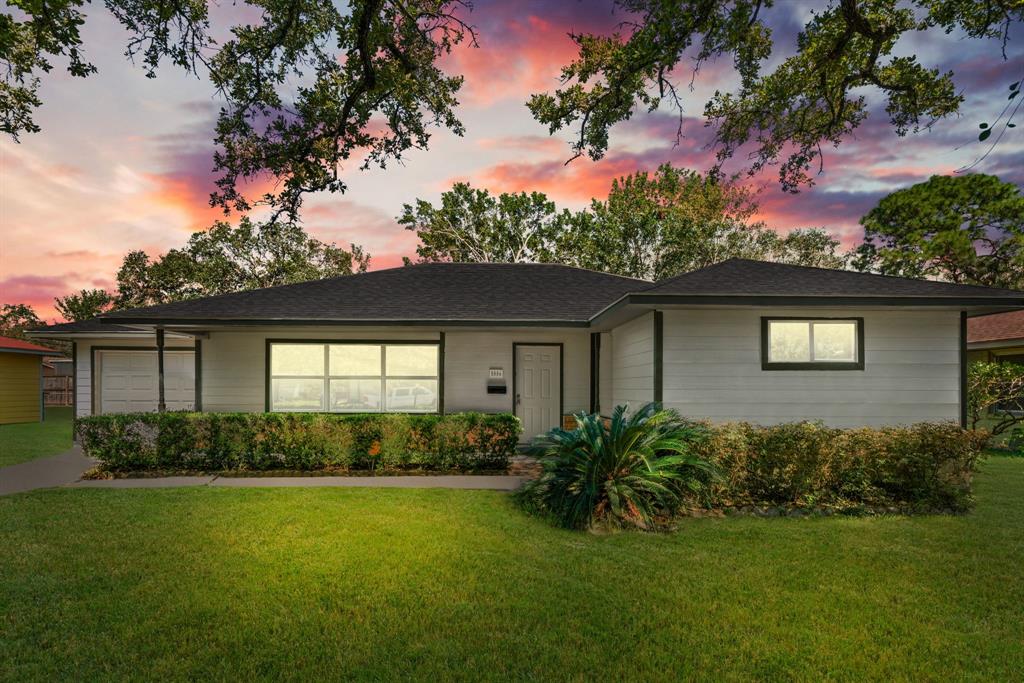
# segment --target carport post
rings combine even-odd
[[[156,328],[156,341],[158,361],[158,412],[166,412],[164,373],[164,330],[161,328]]]

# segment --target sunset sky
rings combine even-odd
[[[84,34],[88,56],[100,74],[78,80],[56,70],[45,79],[43,108],[36,114],[43,133],[23,136],[20,144],[0,138],[0,303],[29,303],[45,319],[54,319],[53,298],[86,287],[114,288],[114,276],[125,252],[141,248],[153,255],[183,244],[192,231],[206,227],[221,214],[207,206],[212,185],[212,130],[218,103],[208,83],[167,66],[156,79],[148,79],[122,56],[127,36],[99,6],[91,4]],[[404,165],[365,172],[346,170],[347,194],[309,197],[303,216],[305,228],[321,240],[362,245],[372,256],[372,268],[392,267],[414,253],[416,237],[395,223],[403,203],[419,198],[435,199],[457,179],[496,191],[542,190],[561,206],[576,208],[606,194],[612,178],[666,162],[705,171],[715,158],[700,116],[709,93],[733,88],[736,78],[728,61],[709,65],[698,75],[693,92],[686,91],[684,139],[675,146],[676,113],[668,110],[639,116],[613,130],[609,155],[598,163],[583,158],[565,166],[569,151],[564,138],[550,138],[523,105],[529,93],[556,88],[559,67],[575,54],[568,31],[608,31],[620,20],[603,1],[571,0],[502,3],[478,0],[469,19],[479,30],[480,49],[462,48],[445,61],[445,68],[466,75],[459,112],[468,132],[463,138],[438,130],[428,151],[410,153]],[[923,63],[955,71],[955,82],[967,99],[961,117],[940,122],[929,132],[897,138],[876,98],[869,122],[837,150],[826,150],[825,169],[814,187],[792,196],[781,193],[773,170],[752,181],[761,189],[761,218],[773,228],[824,227],[852,246],[861,238],[857,220],[885,194],[938,174],[947,174],[975,160],[986,148],[976,140],[979,121],[994,119],[1005,103],[1008,84],[1024,73],[1024,48],[1018,35],[1003,62],[998,45],[933,35],[928,41],[900,44],[902,53],[916,53]],[[978,169],[1024,185],[1024,126],[1019,126]],[[781,3],[769,12],[777,46],[788,55],[813,3]],[[215,18],[222,25],[237,9],[224,4]],[[691,79],[688,67],[676,76],[684,86]]]

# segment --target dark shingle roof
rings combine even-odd
[[[645,281],[554,264],[431,263],[377,271],[115,312],[103,316],[109,321],[162,319],[179,321],[196,320],[422,321],[466,320],[586,322],[613,300],[651,284]]]
[[[586,325],[602,311],[629,303],[717,303],[727,299],[736,303],[819,305],[821,298],[829,298],[837,305],[880,302],[887,297],[892,304],[932,304],[976,306],[1024,307],[1024,293],[1014,291],[739,259],[734,259],[656,283],[554,264],[442,263],[422,264],[109,313],[99,320],[50,326],[39,331],[57,333],[130,331],[123,323],[205,324],[231,320],[246,323],[285,321],[312,323],[353,322],[359,323],[484,322]]]
[[[643,290],[642,294],[764,296],[809,297],[880,297],[1024,299],[1024,293],[1017,291],[879,275],[858,272],[799,266],[743,259],[732,259],[659,282]]]

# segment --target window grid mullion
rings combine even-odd
[[[808,324],[809,328],[809,358],[811,362],[816,362],[814,340],[814,330],[816,322],[810,320]]]
[[[377,346],[380,350],[380,375],[336,375],[331,373],[330,357],[331,347],[338,344],[327,342],[319,345],[323,348],[323,357],[322,374],[316,375],[275,374],[271,373],[270,377],[271,381],[281,379],[308,380],[314,380],[319,377],[323,383],[323,389],[320,407],[321,412],[334,412],[331,407],[330,390],[331,380],[378,380],[380,384],[380,391],[381,399],[376,412],[387,413],[387,380],[416,380],[439,381],[439,374],[425,375],[387,375],[387,350],[388,344],[366,344],[370,346]]]

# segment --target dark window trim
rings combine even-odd
[[[590,413],[598,413],[600,410],[600,366],[601,344],[601,333],[590,333]]]
[[[434,411],[418,411],[410,414],[444,414],[444,401],[443,397],[444,387],[443,377],[444,371],[444,332],[438,338],[417,340],[371,339],[307,339],[265,338],[264,380],[265,384],[264,399],[264,413],[272,412],[271,407],[271,375],[270,352],[271,344],[324,344],[347,345],[435,345],[438,349],[438,409]],[[381,410],[372,414],[404,414],[400,411],[388,412]],[[359,414],[351,412],[326,411],[328,414]],[[285,412],[322,413],[323,411],[278,411]]]
[[[863,317],[825,317],[803,316],[761,316],[761,366],[763,371],[804,371],[808,370],[817,371],[863,371],[865,367],[865,326]],[[857,360],[853,362],[806,362],[782,363],[769,361],[769,347],[768,330],[770,321],[803,321],[807,322],[828,321],[839,321],[856,322],[857,346]]]
[[[561,425],[561,417],[565,415],[564,406],[564,391],[565,387],[564,378],[564,342],[513,342],[512,347],[512,394],[511,398],[512,408],[512,414],[518,416],[516,401],[517,389],[517,351],[519,346],[540,346],[557,347],[559,351],[559,428]]]
[[[95,345],[90,347],[90,415],[96,415],[96,400],[98,384],[98,377],[96,361],[96,351],[148,351],[155,352],[159,349],[155,346],[134,346],[112,345]],[[173,346],[165,346],[163,351],[190,351],[195,352],[195,347]]]

